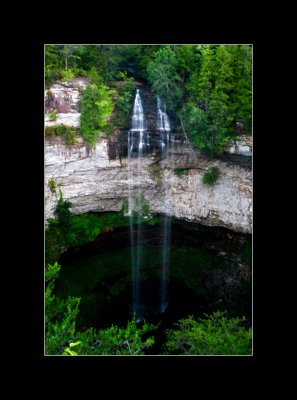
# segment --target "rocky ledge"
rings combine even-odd
[[[239,139],[237,140],[231,139],[228,145],[228,146],[225,151],[226,153],[239,155],[244,156],[252,156],[252,149],[253,145],[252,140],[252,136],[248,135],[241,135]]]
[[[252,233],[252,170],[219,160],[212,161],[202,157],[194,158],[184,144],[173,143],[165,158],[161,159],[152,154],[142,158],[141,162],[136,158],[132,159],[129,169],[127,158],[108,159],[108,139],[102,137],[97,143],[95,149],[90,152],[82,142],[74,145],[65,145],[60,137],[46,139],[45,148],[45,219],[52,217],[55,205],[55,196],[51,193],[47,183],[50,178],[54,178],[61,187],[65,198],[72,202],[71,211],[76,214],[92,211],[96,212],[113,211],[119,211],[122,207],[124,201],[129,197],[135,200],[141,192],[149,203],[150,212],[171,215],[178,218],[211,226],[222,226],[235,231],[248,233]],[[206,187],[202,181],[203,175],[211,166],[217,166],[220,171],[219,179],[213,187]]]
[[[81,93],[83,89],[88,83],[88,78],[75,78],[68,82],[62,82],[52,85],[45,93],[45,126],[58,125],[62,124],[75,127],[79,127],[80,121],[80,107]],[[58,115],[54,121],[50,121],[48,114],[55,111]]]

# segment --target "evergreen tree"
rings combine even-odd
[[[180,86],[181,78],[178,74],[176,68],[177,67],[176,58],[174,51],[169,46],[161,47],[159,51],[155,53],[154,60],[149,63],[147,71],[148,71],[148,78],[152,86],[153,92],[161,97],[165,103],[169,111],[176,111],[180,107],[180,103],[182,95],[181,87]]]

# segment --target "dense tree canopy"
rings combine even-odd
[[[179,109],[182,95],[181,85],[180,87],[181,78],[177,71],[177,61],[174,53],[168,45],[160,48],[154,55],[153,60],[148,65],[148,76],[153,92],[160,96],[166,104],[169,111],[175,111]]]
[[[126,90],[120,89],[115,97],[111,96],[110,88],[117,81],[139,80],[150,85],[153,93],[161,97],[168,111],[179,116],[185,129],[193,143],[203,152],[211,156],[220,154],[231,137],[244,133],[250,134],[252,129],[252,47],[247,45],[54,45],[45,45],[45,81],[47,86],[58,80],[68,80],[75,76],[88,76],[91,80],[91,84],[85,91],[82,102],[83,113],[81,123],[82,134],[92,145],[110,117],[113,109],[115,110],[114,124],[123,125],[131,109],[132,97],[136,85],[126,85]]]

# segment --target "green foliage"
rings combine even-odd
[[[153,179],[162,180],[164,173],[164,171],[161,166],[159,162],[155,162],[151,164],[150,164],[148,168],[148,171],[150,175]]]
[[[61,70],[63,67],[63,63],[62,56],[60,51],[62,47],[63,46],[51,45],[45,45],[45,83],[47,87],[55,82],[61,78]]]
[[[213,89],[214,88],[215,78],[214,74],[216,73],[215,62],[215,56],[216,46],[208,46],[202,50],[202,57],[201,64],[202,62],[200,73],[197,80],[196,85],[195,95],[197,96],[198,101],[200,101],[206,111],[208,111],[210,101],[210,97]]]
[[[61,354],[67,343],[74,336],[75,330],[75,322],[78,314],[78,310],[80,299],[73,297],[68,297],[67,300],[61,300],[53,294],[54,283],[60,271],[60,266],[56,263],[53,265],[48,265],[45,271],[45,282],[46,286],[45,293],[45,354]]]
[[[121,227],[128,227],[130,224],[130,219],[128,215],[128,201],[124,202],[121,212],[108,212],[100,215],[88,213],[77,215],[72,215],[70,211],[71,203],[63,198],[61,188],[56,194],[57,201],[55,209],[55,214],[57,218],[48,218],[49,226],[45,232],[45,258],[47,263],[55,261],[60,255],[62,248],[81,245],[93,241],[98,235],[107,233]],[[160,223],[160,218],[150,214],[147,200],[142,195],[136,202],[136,209],[133,210],[132,219],[133,223],[137,224],[142,223],[153,225]]]
[[[76,144],[77,132],[75,129],[67,129],[64,135],[64,139],[67,145],[72,145]]]
[[[206,318],[195,320],[193,316],[180,320],[177,325],[179,329],[166,331],[167,339],[165,346],[167,354],[200,355],[251,355],[252,351],[252,331],[241,326],[241,323],[245,321],[245,318],[226,318],[223,312],[218,311],[210,315],[206,314]]]
[[[111,99],[112,92],[106,85],[102,84],[98,86],[95,84],[90,84],[84,89],[81,102],[81,108],[80,127],[82,135],[86,141],[91,147],[95,146],[97,137],[105,132],[104,128],[106,127],[109,118],[114,107],[114,105]]]
[[[134,51],[134,55],[135,56],[130,59],[132,62],[134,66],[134,73],[135,79],[139,79],[147,81],[148,79],[148,74],[147,67],[149,63],[153,60],[154,56],[155,53],[159,50],[160,46],[158,45],[141,45],[139,46],[135,46]]]
[[[60,299],[53,295],[53,299],[55,300],[55,312],[50,318],[46,311],[46,320],[47,318],[45,333],[45,354],[62,354],[63,350],[67,347],[68,340],[74,340],[76,329],[76,320],[79,310],[79,305],[80,299],[68,297],[66,301]]]
[[[221,154],[232,136],[236,134],[237,127],[241,125],[243,131],[251,132],[252,110],[252,80],[251,76],[252,54],[251,47],[243,45],[205,45],[196,47],[196,62],[197,68],[190,72],[188,81],[185,85],[190,97],[184,106],[181,114],[188,133],[197,147],[205,153],[212,156]]]
[[[176,167],[178,168],[174,168],[174,172],[176,176],[181,177],[186,174],[187,170],[184,168]]]
[[[65,349],[64,350],[63,356],[64,355],[77,355],[77,352],[73,351],[75,350],[70,350],[70,348],[74,347],[82,343],[83,342],[78,341],[76,342],[71,342],[67,348]]]
[[[226,135],[226,129],[219,127],[215,129],[210,122],[208,113],[202,109],[195,106],[193,103],[189,102],[183,109],[180,115],[184,122],[185,128],[195,145],[205,154],[210,156],[214,156],[222,153],[224,146],[229,139],[229,136],[223,136]]]
[[[135,206],[131,213],[130,218],[132,218],[132,223],[135,224],[140,224],[144,223],[153,225],[157,223],[157,221],[150,213],[149,207],[149,203],[142,193],[138,198],[135,199]],[[130,224],[130,219],[129,222]]]
[[[161,217],[157,215],[149,215],[149,216],[145,218],[144,223],[145,223],[151,226],[160,224],[162,221]]]
[[[87,45],[85,50],[90,53],[91,57],[89,57],[90,61],[90,65],[95,65],[98,70],[103,77],[106,84],[116,79],[118,71],[122,69],[122,65],[124,61],[123,56],[123,51],[126,46],[114,45],[101,45],[97,46],[92,46],[91,50]]]
[[[55,121],[57,118],[57,111],[52,111],[54,112],[50,112],[48,115],[49,120],[51,121]]]
[[[88,74],[88,75],[91,80],[93,84],[99,85],[103,84],[103,77],[101,76],[96,68],[96,67],[93,66],[90,70]]]
[[[71,145],[76,143],[76,140],[79,135],[79,128],[75,128],[62,124],[61,125],[47,126],[45,128],[45,137],[56,136],[62,136],[66,144]]]
[[[56,215],[58,219],[60,224],[67,227],[69,224],[71,214],[70,210],[71,204],[68,200],[64,200],[61,188],[59,188],[59,191],[57,195],[57,203],[55,209],[55,215]]]
[[[176,53],[177,70],[178,72],[181,76],[183,80],[183,82],[185,82],[189,79],[190,75],[194,73],[197,69],[199,57],[197,51],[193,45],[181,45],[183,46],[178,46]]]
[[[206,126],[202,135],[199,129],[199,117],[196,124],[191,115],[192,122],[188,132],[198,147],[210,155],[219,155],[230,138],[237,133],[251,133],[252,125],[252,47],[248,45],[178,45],[172,46],[162,45],[45,45],[45,76],[46,86],[60,79],[68,79],[74,76],[87,73],[95,85],[110,84],[119,79],[128,82],[130,78],[148,80],[154,93],[160,96],[165,103],[169,111],[180,112],[182,103],[186,108],[185,122],[188,118],[187,102],[205,112]],[[115,122],[122,126],[131,108],[131,101],[128,90],[118,94],[116,109],[118,114]],[[196,133],[190,134],[193,127]],[[101,131],[102,127],[93,128]],[[196,135],[200,136],[197,140]]]
[[[56,263],[53,265],[48,265],[45,272],[45,281],[46,285],[45,296],[45,354],[50,355],[79,355],[83,354],[96,355],[139,355],[144,354],[144,350],[150,347],[154,344],[154,337],[149,337],[143,340],[143,335],[152,330],[157,329],[157,326],[149,324],[145,322],[141,328],[138,327],[134,318],[128,322],[126,328],[120,328],[113,325],[109,328],[104,329],[97,331],[92,328],[83,332],[76,331],[76,321],[79,311],[80,298],[69,297],[65,300],[62,300],[53,294],[54,284],[60,270],[60,266]],[[72,349],[78,345],[77,352]]]
[[[56,261],[53,265],[48,265],[47,269],[45,271],[45,282],[49,284],[50,283],[54,281],[57,278],[61,267],[60,266]]]
[[[177,64],[175,54],[169,46],[162,46],[154,55],[154,59],[149,64],[147,68],[149,81],[152,87],[152,91],[163,99],[169,111],[175,111],[179,109],[181,102],[182,95],[181,84],[181,78],[177,71]]]
[[[142,337],[152,330],[157,329],[157,326],[144,322],[140,329],[136,323],[135,316],[132,320],[127,322],[127,325],[124,329],[113,325],[109,328],[98,330],[90,329],[84,332],[76,334],[77,336],[82,342],[80,349],[80,354],[89,355],[143,355],[146,349],[147,349],[154,345],[154,337],[151,336],[145,339]]]
[[[79,45],[45,45],[45,81],[46,87],[54,83],[59,80],[67,81],[79,75],[83,71],[81,61],[81,59],[79,55],[81,46]]]
[[[62,70],[61,73],[61,79],[63,82],[67,82],[75,77],[75,75],[71,69],[66,70],[68,71]]]
[[[204,172],[203,178],[203,182],[204,184],[209,186],[213,186],[217,180],[219,176],[219,169],[216,167],[211,167],[205,174]]]
[[[119,77],[124,80],[118,87],[118,97],[116,103],[116,114],[114,124],[119,127],[123,126],[127,119],[130,112],[132,108],[133,101],[132,100],[136,87],[136,83],[135,83],[133,78],[128,78],[126,73],[120,72]]]
[[[57,193],[56,192],[57,187],[56,182],[54,178],[51,178],[48,180],[48,184],[50,188],[51,193],[53,194]]]
[[[62,243],[66,246],[77,246],[86,243],[90,242],[96,238],[103,230],[98,217],[96,215],[88,214],[84,214],[80,215],[70,215],[67,226],[60,226],[63,233],[61,236]]]
[[[49,226],[45,231],[45,264],[52,263],[53,263],[58,259],[62,252],[63,247],[59,240],[60,232],[60,228],[58,220],[53,218],[48,218]]]
[[[70,211],[71,203],[63,198],[63,194],[60,187],[56,197],[57,201],[54,212],[58,219],[48,219],[49,227],[46,233],[46,250],[50,243],[55,245],[56,250],[58,250],[65,245],[67,247],[80,245],[92,241],[98,234],[107,229],[106,221],[102,222],[96,215],[90,214],[72,215]]]

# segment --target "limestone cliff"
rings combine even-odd
[[[70,126],[79,127],[80,121],[80,108],[81,92],[88,82],[87,78],[75,78],[68,82],[62,82],[52,85],[45,93],[45,126],[57,125],[62,124]],[[48,114],[53,111],[57,112],[57,117],[55,121],[50,121],[48,115]]]
[[[206,225],[223,226],[239,232],[252,232],[252,169],[221,160],[211,161],[199,155],[193,157],[186,141],[179,135],[174,134],[172,144],[164,160],[158,160],[159,154],[153,150],[151,155],[142,158],[140,164],[135,157],[130,166],[130,175],[128,174],[127,149],[127,132],[119,131],[111,138],[99,138],[95,149],[91,151],[81,141],[74,145],[65,145],[62,138],[52,137],[45,140],[45,219],[52,217],[55,204],[55,197],[50,191],[47,183],[50,178],[54,178],[60,184],[65,198],[71,200],[73,213],[81,213],[89,211],[117,211],[121,209],[123,202],[129,195],[135,198],[139,195],[140,187],[149,203],[150,210],[155,213],[164,213],[191,221],[199,222]],[[62,124],[79,127],[81,92],[88,82],[88,78],[76,78],[68,82],[54,84],[45,94],[45,126]],[[252,156],[252,137],[242,136],[239,140],[231,142],[227,151],[230,156]],[[153,129],[156,124],[156,112],[154,99],[148,88],[142,88],[143,104],[149,129]],[[214,187],[207,187],[202,182],[203,173],[214,165],[220,168],[220,176]],[[156,138],[154,147],[154,131],[150,132],[152,148],[158,148],[159,133]],[[57,114],[57,121],[49,121],[48,113],[55,110]],[[176,168],[184,169],[181,174],[177,174]],[[242,157],[247,160],[252,157]]]
[[[89,211],[117,211],[121,209],[124,200],[128,198],[129,192],[135,199],[139,193],[140,185],[152,213],[165,213],[180,218],[201,223],[206,225],[221,226],[237,231],[252,233],[252,179],[251,170],[231,163],[224,162],[219,160],[211,161],[200,156],[194,161],[184,143],[175,142],[166,157],[158,162],[158,155],[143,156],[140,165],[135,157],[130,165],[130,179],[128,179],[128,165],[127,158],[108,159],[108,139],[102,138],[98,141],[95,149],[89,152],[83,143],[69,146],[64,144],[61,138],[46,139],[45,148],[45,219],[52,217],[55,203],[55,197],[50,191],[47,183],[50,178],[54,178],[60,184],[65,198],[72,202],[72,213],[81,213]],[[207,169],[215,165],[220,169],[220,176],[216,184],[212,187],[205,186],[202,182],[203,175]],[[177,176],[175,168],[184,168],[183,174]]]

